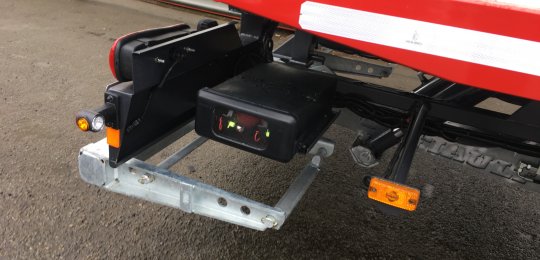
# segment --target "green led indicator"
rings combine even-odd
[[[236,126],[236,123],[232,121],[229,121],[227,127],[228,128],[232,128]]]
[[[270,131],[267,129],[265,133],[266,138],[269,138],[270,136]]]

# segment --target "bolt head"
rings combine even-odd
[[[142,175],[138,180],[138,182],[141,184],[148,184],[154,181],[154,177],[150,175],[146,174]]]
[[[277,221],[274,216],[269,215],[261,219],[261,222],[268,228],[273,228],[277,226]]]
[[[365,151],[360,154],[360,158],[365,162],[371,162],[373,159],[371,152],[367,151]]]

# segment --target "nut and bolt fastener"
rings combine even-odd
[[[139,183],[142,184],[148,184],[154,181],[155,179],[155,177],[151,175],[145,174],[141,176],[138,180]]]
[[[268,228],[273,228],[277,226],[277,221],[274,216],[269,215],[261,219],[261,222]]]
[[[363,151],[359,156],[362,161],[367,164],[368,164],[372,163],[373,159],[372,153],[369,151]]]

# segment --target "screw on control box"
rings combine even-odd
[[[297,152],[306,153],[332,123],[338,113],[332,111],[331,105],[336,85],[336,76],[278,63],[268,63],[259,65],[210,89],[206,88],[199,91],[196,121],[196,130],[198,134],[212,139],[253,153],[284,162],[290,161]]]

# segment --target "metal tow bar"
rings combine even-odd
[[[172,166],[204,143],[207,138],[199,137],[191,143],[184,147],[156,166],[137,159],[132,159],[116,168],[110,167],[108,161],[108,146],[105,139],[88,145],[82,148],[79,155],[79,171],[82,179],[88,183],[98,186],[117,193],[180,209],[185,212],[201,215],[250,228],[263,231],[269,228],[279,229],[284,223],[303,196],[320,170],[321,161],[322,157],[328,157],[333,153],[334,145],[331,141],[324,139],[319,140],[310,152],[314,155],[311,160],[298,175],[278,203],[273,207],[215,187],[177,174],[168,170]],[[186,128],[180,130],[186,132]]]

